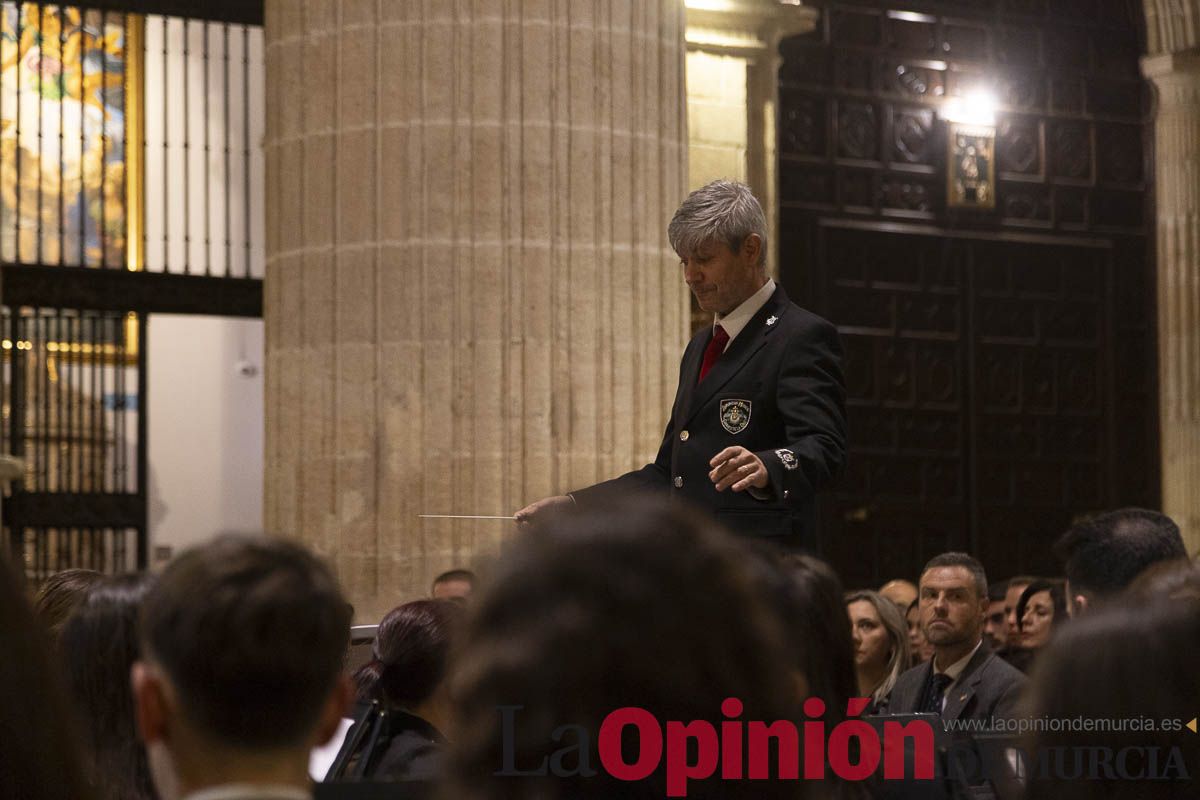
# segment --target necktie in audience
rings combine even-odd
[[[943,673],[933,674],[928,691],[926,701],[923,711],[941,714],[945,690],[953,680],[950,676]]]

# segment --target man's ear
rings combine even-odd
[[[135,720],[140,740],[147,745],[166,740],[168,736],[169,706],[164,685],[160,676],[144,661],[136,661],[132,664],[130,679],[133,696]]]
[[[327,744],[337,731],[342,719],[347,715],[354,697],[354,689],[348,676],[343,673],[339,676],[324,705],[314,733],[315,745],[320,746]]]
[[[753,264],[757,265],[760,259],[762,248],[762,239],[756,234],[748,234],[742,244],[742,252]]]

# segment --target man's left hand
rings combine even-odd
[[[769,483],[769,475],[763,462],[752,452],[741,446],[734,446],[723,449],[709,461],[711,469],[709,476],[715,485],[716,491],[722,491],[731,487],[736,493],[750,488],[765,489]]]

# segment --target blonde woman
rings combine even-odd
[[[869,698],[872,702],[864,713],[869,714],[876,712],[890,692],[900,674],[909,667],[910,659],[908,635],[905,620],[894,603],[873,591],[862,590],[846,594],[846,608],[850,618],[855,649],[855,665],[858,696]]]

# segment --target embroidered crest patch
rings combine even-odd
[[[779,449],[774,451],[776,456],[779,458],[784,468],[788,470],[795,470],[798,466],[798,462],[794,454],[789,449]]]
[[[747,426],[750,418],[752,407],[751,401],[737,399],[721,400],[720,407],[720,420],[724,429],[732,434],[737,434],[744,430]]]

